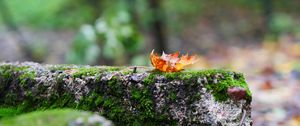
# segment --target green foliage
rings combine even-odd
[[[288,15],[283,13],[282,14],[278,13],[277,12],[274,16],[274,17],[271,24],[271,30],[274,32],[278,34],[279,33],[290,32],[293,30],[293,26],[296,24],[292,21],[294,21],[291,16]]]
[[[132,16],[129,11],[128,6],[127,4],[123,2],[118,2],[120,3],[116,3],[116,5],[109,8],[104,11],[102,16],[96,21],[95,27],[99,36],[99,37],[102,41],[103,49],[103,56],[106,58],[121,58],[126,54],[132,54],[140,49],[142,40],[140,35],[134,25],[132,21]]]
[[[272,17],[273,17],[269,25],[270,25],[270,30],[267,34],[266,39],[274,40],[277,41],[277,40],[281,35],[285,35],[289,34],[294,35],[297,37],[299,37],[300,35],[300,25],[292,15],[286,13],[282,13],[278,12],[279,13],[274,13]]]
[[[93,15],[90,15],[92,11],[90,7],[85,4],[81,2],[75,2],[72,0],[53,0],[49,1],[37,0],[27,0],[26,2],[21,0],[4,0],[7,4],[9,11],[11,11],[14,20],[18,25],[47,28],[59,28],[72,27],[77,26],[91,19]]]
[[[92,26],[88,25],[83,25],[81,28],[79,33],[77,34],[70,51],[67,55],[67,62],[71,63],[80,64],[93,64],[97,63],[98,57],[100,54],[100,49],[97,44],[96,41],[96,35],[94,30]]]
[[[132,15],[130,15],[128,8],[126,3],[122,2],[118,2],[111,5],[114,5],[104,10],[102,15],[95,21],[95,26],[89,25],[83,25],[73,44],[73,48],[71,50],[67,55],[68,61],[69,63],[84,64],[94,64],[99,62],[99,57],[103,59],[103,60],[108,59],[113,59],[117,62],[123,63],[127,60],[126,56],[135,54],[141,47],[142,42],[142,38],[141,36],[135,27],[132,21]]]
[[[165,11],[167,17],[166,24],[168,27],[170,29],[175,32],[177,31],[181,31],[182,29],[188,25],[193,24],[197,21],[197,19],[201,16],[203,12],[202,10],[203,6],[204,6],[203,1],[193,1],[171,0],[166,0],[168,1],[163,1],[163,7]]]

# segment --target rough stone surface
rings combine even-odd
[[[241,124],[247,126],[252,125],[251,114],[251,94],[242,74],[229,71],[217,70],[184,71],[176,73],[162,73],[146,67],[119,67],[97,66],[93,67],[89,66],[63,65],[42,65],[30,62],[22,63],[0,63],[0,108],[15,107],[17,112],[19,113],[43,109],[60,108],[73,108],[94,111],[113,121],[117,125],[181,125],[212,125],[237,126]],[[243,97],[233,96],[227,93],[227,89],[236,87],[243,90]],[[239,95],[239,93],[234,93],[234,95]],[[76,121],[80,122],[80,118]]]

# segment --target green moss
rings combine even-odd
[[[97,96],[95,99],[95,105],[98,106],[102,103],[103,103],[103,97],[101,96]]]
[[[209,89],[213,91],[212,92],[216,99],[220,101],[224,101],[224,100],[228,99],[227,89],[230,87],[241,87],[245,89],[246,89],[247,95],[246,99],[252,100],[251,99],[251,97],[252,95],[247,84],[246,84],[244,76],[240,73],[231,72],[225,71],[223,71],[222,74],[225,77],[221,78],[218,78],[218,84],[211,84],[211,83],[205,86]],[[212,76],[214,75],[210,75],[211,77],[210,79],[214,78]]]
[[[14,116],[21,113],[19,109],[12,107],[7,107],[9,108],[5,107],[0,107],[0,118],[5,117],[9,117]]]
[[[118,67],[106,66],[102,66],[102,68],[106,69],[108,71],[118,71],[124,69],[124,67]]]
[[[32,80],[30,81],[34,80],[35,76],[36,78],[36,73],[33,71],[29,70],[29,67],[20,67],[17,69],[15,70],[20,72],[20,75],[18,79],[19,79],[20,85],[20,86],[25,87],[28,83],[28,79],[29,80]],[[31,82],[29,82],[29,83],[33,83]]]
[[[87,76],[96,75],[102,72],[101,69],[92,67],[93,68],[80,68],[76,69],[74,74],[71,75],[75,78],[79,77],[80,78],[83,76]]]
[[[30,70],[30,67],[28,66],[22,66],[18,67],[13,65],[4,65],[0,66],[0,75],[4,78],[6,78],[3,80],[10,80],[14,77],[17,76],[20,84],[20,86],[26,86],[28,80],[34,80],[34,79],[36,75],[35,71],[34,70]],[[10,82],[2,82],[3,83],[0,85],[4,85]]]
[[[53,65],[47,67],[49,70],[54,71],[61,71],[73,69],[81,66],[79,65],[73,65],[65,64],[61,64],[59,65],[55,65],[51,66]]]
[[[13,70],[12,67],[14,66],[10,65],[4,65],[0,66],[0,73],[1,77],[6,78],[6,79],[11,78],[11,71]]]
[[[154,77],[163,75],[168,81],[177,80],[184,80],[186,84],[192,84],[197,83],[197,79],[200,78],[206,78],[208,82],[209,83],[205,83],[205,87],[210,90],[212,91],[212,93],[216,100],[220,101],[224,101],[228,99],[229,97],[227,93],[227,89],[230,87],[241,87],[245,89],[246,89],[247,95],[246,99],[251,99],[252,94],[251,93],[243,75],[244,74],[223,70],[207,70],[195,71],[191,71],[185,70],[187,71],[169,73],[165,72],[161,72],[156,70],[154,70],[148,77],[143,80],[146,85],[155,83],[154,82]],[[215,78],[217,80],[217,84],[213,83]],[[221,77],[214,77],[218,75],[223,76]],[[171,99],[172,97],[172,93],[171,95]]]
[[[75,100],[75,96],[72,94],[68,92],[64,92],[62,95],[58,96],[53,96],[49,98],[49,102],[47,102],[43,105],[40,105],[42,106],[35,108],[38,109],[42,107],[45,106],[45,109],[49,108],[53,109],[54,108],[76,108],[74,107],[78,105],[78,103],[74,102]],[[38,100],[41,102],[43,101]]]
[[[170,91],[169,93],[169,97],[172,101],[176,100],[177,96],[177,95],[174,91]]]
[[[38,111],[25,114],[11,118],[5,118],[0,121],[0,125],[7,126],[66,126],[70,124],[70,122],[74,122],[79,117],[83,119],[84,126],[85,125],[87,125],[88,119],[92,114],[93,113],[69,109],[53,109],[55,110]],[[101,126],[101,124],[98,125]]]
[[[34,83],[34,79],[36,75],[34,71],[30,67],[26,66],[22,66],[18,67],[14,65],[6,64],[8,65],[4,65],[0,66],[0,96],[2,97],[6,97],[5,98],[1,98],[0,101],[2,106],[5,105],[15,106],[19,104],[20,95],[16,93],[12,93],[7,91],[6,89],[12,86],[13,86],[14,89],[19,91],[20,93],[22,90],[23,89],[30,88],[30,86]],[[28,92],[24,92],[25,97],[26,96],[31,95],[31,93],[29,90]],[[5,95],[3,96],[1,96],[1,95]]]
[[[13,78],[12,72],[13,70],[11,65],[3,65],[1,66],[0,67],[0,94],[4,92],[5,92],[5,88],[9,85]],[[1,98],[0,100],[1,102]]]
[[[126,67],[120,67],[104,66],[83,66],[77,65],[79,66],[69,65],[55,65],[57,66],[52,66],[48,67],[50,70],[55,71],[65,71],[69,70],[72,71],[72,77],[75,78],[80,78],[84,76],[94,76],[99,75],[103,73],[108,72],[119,71],[125,68]]]

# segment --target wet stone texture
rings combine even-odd
[[[195,125],[232,126],[247,126],[252,125],[251,114],[251,93],[242,75],[238,73],[221,70],[184,71],[176,73],[163,73],[147,67],[127,67],[91,66],[61,65],[42,65],[30,62],[22,63],[0,63],[0,108],[14,107],[21,113],[30,111],[57,108],[72,108],[96,112],[105,117],[111,120],[117,125]]]

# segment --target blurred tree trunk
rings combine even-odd
[[[262,26],[263,30],[262,28],[263,35],[262,36],[264,37],[270,33],[271,27],[270,29],[272,19],[273,11],[273,4],[272,0],[262,0],[261,3],[262,1],[262,5],[263,15],[262,13],[263,19],[263,28]]]
[[[164,31],[165,27],[164,18],[164,13],[162,8],[161,7],[161,0],[149,0],[150,4],[150,8],[152,11],[152,13],[153,19],[150,25],[151,29],[151,32],[154,38],[155,44],[155,46],[154,46],[157,51],[161,53],[163,51],[168,51],[167,48],[166,41],[167,43],[166,36]]]

